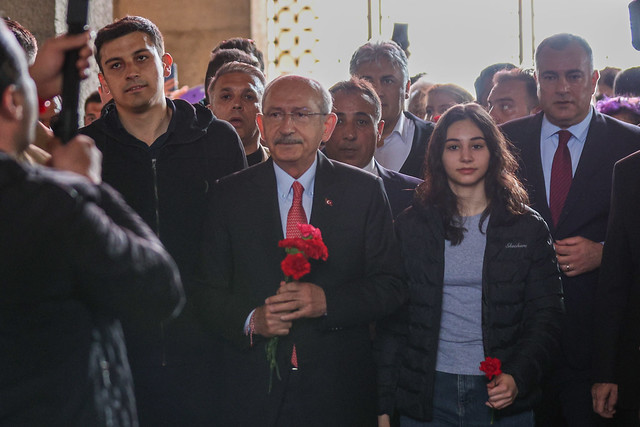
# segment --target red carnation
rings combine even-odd
[[[501,362],[498,358],[486,357],[485,361],[481,361],[479,369],[484,372],[486,377],[490,380],[495,376],[502,374],[501,367]]]
[[[328,256],[328,251],[326,246],[321,239],[313,238],[305,241],[306,246],[304,252],[309,258],[326,260]]]
[[[309,238],[318,239],[322,242],[322,238],[321,231],[317,228],[309,224],[297,224],[298,227],[301,233],[303,238]]]
[[[295,280],[297,280],[309,273],[311,268],[309,263],[303,253],[288,254],[281,263],[281,268],[285,276],[291,277]]]
[[[304,239],[300,238],[286,238],[278,242],[279,247],[287,249],[288,254],[295,253],[297,252],[293,251],[289,251],[288,249],[295,249],[300,252],[306,252],[307,243]]]

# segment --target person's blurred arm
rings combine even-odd
[[[78,72],[81,78],[86,78],[89,65],[89,58],[92,53],[89,43],[90,36],[88,31],[83,33],[74,35],[67,34],[52,38],[47,40],[39,50],[34,63],[29,70],[31,76],[35,82],[39,98],[44,100],[49,99],[56,95],[60,94],[62,87],[62,73],[66,51],[80,48],[77,63]]]

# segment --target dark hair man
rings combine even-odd
[[[617,96],[636,97],[640,96],[640,67],[632,67],[618,73],[614,81],[614,95]]]
[[[265,77],[259,69],[253,66],[238,62],[232,62],[224,65],[219,69],[207,90],[210,101],[209,107],[216,117],[230,123],[235,129],[242,141],[247,160],[249,166],[265,161],[268,157],[268,151],[260,143],[260,133],[256,121],[256,116],[259,112],[263,94],[266,84]]]
[[[394,218],[412,203],[414,188],[422,181],[414,177],[391,171],[381,166],[374,158],[374,153],[377,145],[381,140],[384,123],[381,119],[381,113],[382,109],[380,101],[372,86],[366,80],[354,79],[349,81],[342,81],[337,83],[329,89],[333,99],[333,111],[337,116],[336,126],[330,138],[326,143],[324,151],[327,157],[362,169],[380,177],[384,184]]]
[[[616,76],[621,72],[621,69],[616,67],[605,67],[599,71],[600,78],[599,78],[596,91],[595,96],[596,101],[602,100],[606,97],[610,98],[614,96],[614,84]]]
[[[199,311],[213,331],[226,337],[223,362],[217,369],[226,386],[219,389],[226,403],[218,421],[220,425],[278,425],[360,426],[376,424],[376,383],[369,331],[369,322],[394,311],[406,299],[406,288],[398,276],[401,268],[393,235],[391,214],[380,180],[372,175],[328,159],[318,151],[321,141],[329,139],[337,118],[331,111],[331,96],[318,82],[300,76],[288,75],[277,78],[266,87],[258,120],[261,134],[271,153],[270,160],[221,180],[214,190],[212,215],[205,234],[205,251],[208,279],[195,300],[199,306]],[[307,222],[320,229],[329,254],[328,260],[314,263],[309,274],[301,280],[284,283],[280,264],[286,253],[278,245],[278,241],[297,229],[291,225]],[[269,370],[265,356],[265,340],[278,335],[277,363],[281,380],[274,373],[272,389],[269,394]]]
[[[92,123],[96,120],[101,117],[101,111],[103,104],[99,92],[95,91],[88,96],[85,101],[84,106],[84,121],[85,127]]]
[[[518,68],[508,70],[502,70],[496,73],[493,80],[494,85],[489,94],[487,102],[489,112],[497,124],[501,124],[511,120],[527,116],[534,113],[539,105],[537,93],[537,87],[535,79],[530,73]]]
[[[88,68],[89,34],[57,37],[44,44],[29,75],[24,54],[4,24],[0,22],[0,202],[0,274],[2,278],[0,314],[0,421],[3,425],[110,426],[136,426],[137,422],[132,381],[119,319],[148,324],[168,317],[180,310],[183,296],[176,267],[155,236],[110,187],[100,184],[100,156],[89,137],[77,136],[65,145],[53,140],[52,165],[81,175],[20,165],[14,158],[33,141],[38,109],[36,87],[41,98],[49,98],[60,92],[60,75],[66,49],[80,49],[78,67],[83,72]]]
[[[243,51],[255,58],[260,63],[256,66],[264,73],[265,69],[264,57],[262,51],[257,46],[254,40],[240,37],[235,37],[230,39],[224,40],[217,45],[212,51],[212,56],[216,54],[221,50],[236,49]]]
[[[474,86],[476,94],[476,102],[486,108],[487,108],[487,98],[493,86],[493,77],[498,71],[506,69],[507,70],[515,68],[517,67],[510,63],[497,63],[488,66],[482,70],[474,82]]]
[[[162,34],[152,22],[143,17],[127,16],[101,29],[95,39],[95,57],[100,69],[99,79],[104,89],[113,96],[113,104],[107,104],[103,116],[81,131],[94,138],[103,155],[103,179],[115,187],[158,235],[178,265],[188,296],[192,278],[197,275],[202,227],[205,217],[209,189],[217,179],[246,167],[246,161],[238,135],[229,124],[216,119],[208,109],[182,100],[165,99],[163,78],[169,74],[172,58],[164,49]],[[171,323],[159,323],[153,328],[144,329],[129,323],[123,324],[125,335],[130,346],[130,359],[136,387],[140,420],[143,425],[214,425],[216,420],[213,404],[217,398],[209,368],[214,362],[214,342],[203,332],[188,303],[182,315]]]
[[[233,48],[235,49],[224,49],[218,50],[211,54],[211,58],[208,64],[204,81],[205,95],[204,99],[200,101],[204,106],[208,106],[210,101],[208,91],[212,78],[214,77],[216,73],[224,64],[232,62],[242,62],[257,67],[259,66],[259,62],[251,55],[241,50]]]
[[[554,370],[547,380],[543,392],[543,400],[535,420],[541,425],[559,425],[565,421],[570,426],[596,426],[603,420],[593,412],[590,389],[592,378],[592,355],[599,344],[593,342],[595,294],[602,254],[602,244],[605,240],[611,192],[611,177],[615,162],[640,148],[640,129],[620,122],[594,110],[591,101],[598,79],[598,71],[593,69],[592,50],[583,38],[569,34],[557,34],[542,41],[536,50],[535,65],[541,113],[504,124],[503,130],[520,154],[521,178],[526,184],[532,206],[547,221],[554,239],[558,263],[561,267],[566,310],[563,322],[562,353],[554,363]]]
[[[383,166],[394,171],[420,178],[422,174],[427,143],[433,129],[433,124],[404,111],[405,107],[405,99],[408,99],[410,86],[407,57],[401,48],[394,42],[368,42],[357,49],[352,56],[349,69],[351,76],[361,78],[370,82],[376,91],[382,103],[382,118],[385,123],[382,142],[376,149],[375,158]]]

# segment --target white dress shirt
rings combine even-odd
[[[540,152],[546,192],[547,203],[549,204],[551,172],[554,156],[559,143],[559,137],[557,133],[561,128],[551,123],[545,115],[542,121],[540,143]],[[593,115],[593,106],[583,121],[566,129],[572,134],[567,144],[571,156],[572,168],[572,176],[574,176],[579,163],[580,158],[587,136],[591,119]]]
[[[377,148],[375,152],[375,159],[385,168],[395,171],[399,171],[408,157],[411,150],[415,129],[415,123],[406,117],[402,111],[400,117],[391,133],[384,140],[382,146]]]

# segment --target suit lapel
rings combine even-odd
[[[312,211],[310,219],[311,224],[322,230],[331,224],[330,218],[333,205],[333,198],[334,176],[333,172],[334,166],[321,152],[318,152],[318,162],[316,172],[314,188],[314,194]]]
[[[255,227],[264,233],[265,241],[271,242],[280,240],[284,238],[282,229],[278,197],[277,185],[273,165],[273,161],[270,157],[267,161],[254,166],[255,173],[251,178],[249,185],[256,190],[246,192],[252,200],[248,203],[255,208],[256,216],[256,221],[265,226],[259,227]]]
[[[524,138],[520,147],[522,160],[526,167],[524,172],[525,184],[529,193],[532,198],[530,202],[552,228],[553,226],[550,211],[546,195],[546,187],[545,183],[541,157],[540,144],[542,117],[542,113],[538,113],[530,122],[525,134],[529,136]]]
[[[424,155],[426,151],[426,146],[429,139],[424,136],[425,130],[418,118],[410,113],[405,111],[401,114],[404,114],[406,119],[412,121],[414,124],[414,134],[409,154],[399,171],[401,173],[411,175],[413,176],[420,175],[424,164]]]

